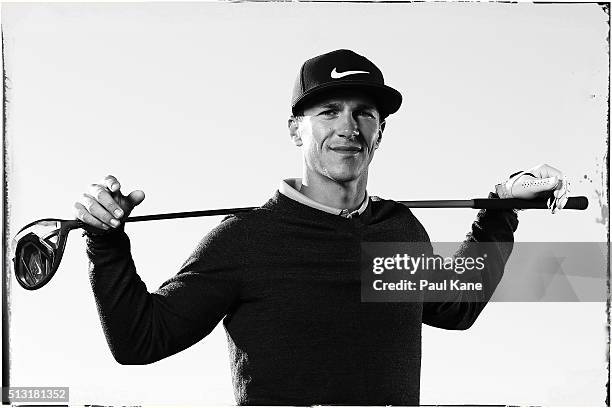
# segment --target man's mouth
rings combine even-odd
[[[358,153],[362,151],[362,147],[358,145],[337,145],[335,146],[331,146],[330,149],[331,150],[337,153],[346,154],[354,154]]]

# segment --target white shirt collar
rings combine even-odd
[[[356,215],[361,215],[365,210],[369,202],[369,196],[366,190],[364,200],[358,209],[351,212],[347,209],[340,209],[322,204],[306,196],[300,192],[302,181],[300,178],[289,178],[281,181],[279,191],[283,195],[300,203],[319,210],[329,213],[342,216],[347,218],[351,218]]]

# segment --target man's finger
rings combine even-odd
[[[568,200],[568,198],[566,195],[558,200],[557,207],[560,210],[564,208]]]
[[[114,217],[118,218],[122,217],[124,213],[122,209],[112,196],[110,191],[104,186],[98,184],[94,184],[90,186],[89,195],[93,198],[107,211]]]
[[[144,192],[140,190],[135,190],[130,193],[127,197],[127,198],[132,206],[132,208],[138,205],[144,200],[145,196]]]
[[[115,192],[120,190],[121,186],[117,178],[111,175],[107,175],[102,181],[100,184],[106,187],[111,192]]]
[[[559,170],[549,165],[545,164],[541,164],[526,171],[533,174],[539,178],[547,178],[557,176],[560,180],[563,176],[563,173]]]
[[[559,184],[559,186],[555,189],[554,193],[553,193],[556,198],[560,198],[568,194],[569,190],[568,188],[568,184],[566,180],[562,180]]]
[[[83,194],[81,201],[80,201],[88,212],[93,216],[107,225],[113,227],[118,227],[120,223],[113,214],[103,207],[99,201],[92,197],[87,194]]]
[[[74,205],[74,218],[80,220],[87,224],[107,231],[110,227],[92,215],[85,207],[82,203],[76,202]]]

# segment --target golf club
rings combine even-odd
[[[78,220],[66,220],[50,218],[46,218],[29,223],[18,232],[12,242],[13,266],[16,279],[21,286],[28,290],[39,289],[51,280],[58,268],[62,258],[69,231],[80,228],[87,229],[94,228]],[[551,207],[554,197],[530,200],[518,199],[487,199],[481,198],[466,200],[398,201],[409,208],[461,208],[484,209],[547,209]],[[186,212],[180,212],[128,217],[124,222],[133,222],[207,216],[228,215],[251,211],[257,207],[242,207]],[[568,197],[564,209],[585,210],[588,206],[588,200],[585,196]]]

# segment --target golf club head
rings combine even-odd
[[[18,282],[24,289],[31,290],[39,289],[50,281],[54,275],[61,261],[65,247],[69,231],[81,226],[77,220],[42,219],[29,224],[20,230],[15,237],[12,243],[13,262],[12,263],[15,276]]]

